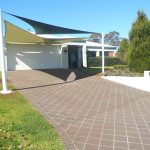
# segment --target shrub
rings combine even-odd
[[[102,57],[89,57],[88,60],[88,67],[97,67],[102,66]],[[110,66],[123,64],[123,62],[120,62],[122,61],[118,58],[116,57],[105,57],[105,66]]]
[[[143,76],[143,72],[142,74],[138,72],[131,72],[127,65],[114,65],[112,69],[110,70],[106,70],[104,75],[107,76]]]
[[[114,64],[113,69],[122,69],[123,70],[128,68],[128,66],[126,65],[115,65]]]

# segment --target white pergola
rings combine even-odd
[[[8,94],[12,92],[11,90],[8,90],[7,79],[7,72],[5,62],[5,56],[4,47],[3,32],[3,25],[2,16],[2,12],[0,8],[0,61],[1,65],[0,63],[2,78],[2,90],[0,92],[2,94]],[[105,65],[104,58],[104,33],[102,33],[102,73],[104,73],[105,69],[104,70]],[[86,45],[83,45],[83,49],[86,54]],[[86,55],[85,56],[86,58]]]

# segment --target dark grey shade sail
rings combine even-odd
[[[91,34],[95,32],[93,32],[85,31],[73,29],[61,27],[53,25],[48,24],[33,20],[22,17],[12,14],[5,12],[3,13],[5,13],[20,19],[31,25],[35,30],[36,34]]]

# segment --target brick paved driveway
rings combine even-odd
[[[99,76],[91,76],[83,78],[85,76],[79,73],[76,77],[77,72],[67,72],[60,70],[44,71],[32,71],[23,71],[9,72],[9,78],[18,90],[19,89],[32,103],[45,117],[48,121],[54,125],[62,140],[67,150],[140,150],[150,150],[150,93],[142,91],[129,87],[125,86],[109,81],[103,79]],[[73,81],[77,76],[78,80]]]

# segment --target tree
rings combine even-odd
[[[119,46],[120,41],[119,40],[119,34],[120,36],[119,32],[115,31],[111,31],[113,32],[109,32],[109,33],[105,35],[105,43],[116,46]]]
[[[90,35],[90,41],[100,43],[101,41],[102,36],[101,33],[94,33]]]
[[[143,72],[145,70],[150,70],[150,22],[147,17],[145,13],[142,11],[138,11],[137,14],[137,18],[135,22],[133,24],[130,31],[129,36],[130,43],[129,45],[129,49],[127,55],[128,64],[130,69],[137,72]]]
[[[113,32],[110,32],[106,34],[105,35],[104,39],[106,44],[117,46],[119,46],[119,32],[115,31],[111,31]],[[95,34],[91,34],[90,37],[90,41],[97,42],[97,43],[101,43],[101,39],[102,37],[101,33],[96,33],[98,34],[93,33]]]
[[[120,46],[117,53],[116,54],[117,57],[121,59],[120,60],[123,62],[126,62],[126,54],[128,50],[129,42],[129,40],[125,38],[121,40],[123,41],[120,42]]]

